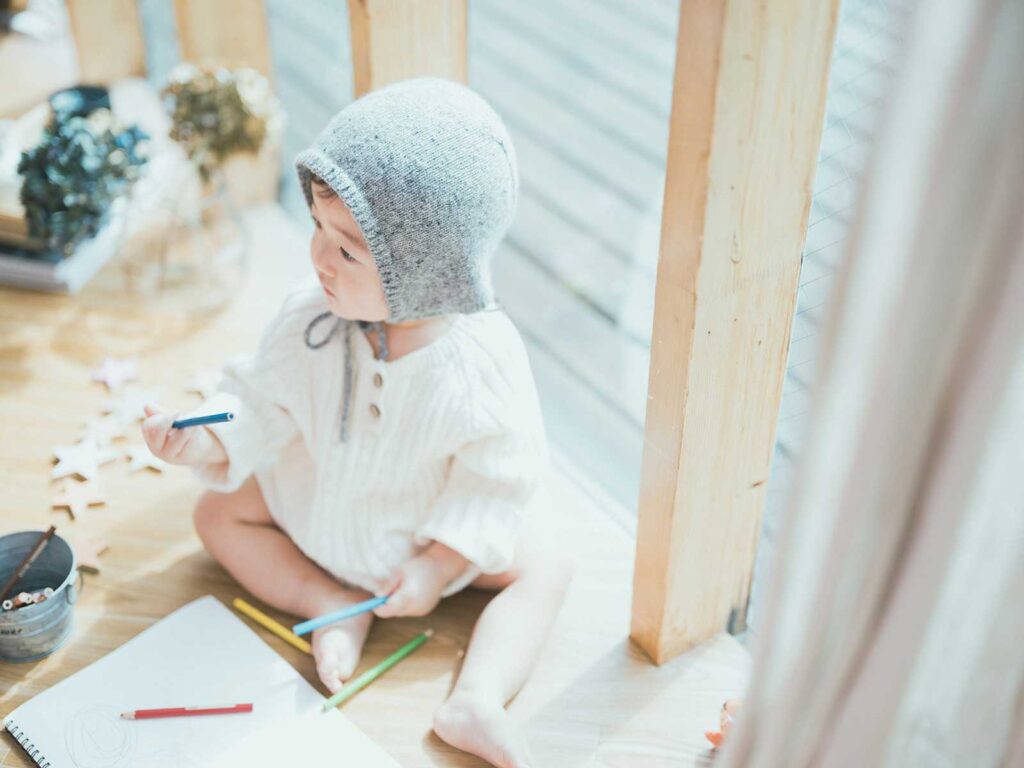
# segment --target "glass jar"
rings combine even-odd
[[[224,174],[219,168],[203,181],[191,163],[164,166],[149,169],[147,183],[139,187],[128,207],[119,255],[120,272],[125,288],[153,310],[191,315],[219,311],[235,294],[246,272],[248,245],[242,214],[229,195]]]

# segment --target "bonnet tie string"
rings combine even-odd
[[[373,330],[376,334],[378,342],[378,359],[386,361],[389,359],[389,352],[384,324],[380,322],[350,321],[345,323],[344,341],[345,347],[345,363],[340,434],[341,443],[347,442],[354,374],[353,353],[353,333],[357,325],[361,331]],[[304,333],[305,345],[312,350],[317,350],[326,345],[335,335],[343,322],[340,318],[336,318],[330,329],[323,339],[315,342],[312,339],[312,332],[320,323],[333,316],[331,312],[325,312],[313,318],[307,326]]]

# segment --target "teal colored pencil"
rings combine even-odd
[[[172,422],[172,428],[179,429],[203,425],[229,422],[234,419],[234,414],[230,412],[225,412],[221,413],[213,414],[178,420]]]
[[[433,629],[428,629],[385,659],[353,680],[323,703],[324,712],[336,707],[357,693],[424,644],[433,634]]]

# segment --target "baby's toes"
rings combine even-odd
[[[352,675],[359,661],[359,650],[354,647],[350,637],[344,631],[329,629],[319,630],[314,634],[313,647],[319,678],[332,693],[337,691]]]
[[[324,685],[332,694],[337,692],[344,683],[336,661],[333,657],[317,661],[317,670],[319,678]]]

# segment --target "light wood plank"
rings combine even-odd
[[[145,42],[143,36],[137,0],[66,0],[70,25],[76,46],[79,69],[79,81],[87,83],[108,83],[121,78],[146,76]]]
[[[388,84],[414,76],[438,76],[462,82],[467,82],[467,0],[422,0],[412,3],[401,0],[349,0],[351,42],[356,97]]]
[[[269,78],[272,74],[267,19],[263,0],[174,0],[175,16],[182,59],[196,63],[211,61],[230,68],[247,67],[254,68]]]
[[[578,471],[600,483],[618,504],[616,520],[630,520],[629,528],[631,536],[635,536],[635,509],[622,500],[637,499],[642,441],[642,429],[613,409],[549,349],[544,338],[534,336],[529,329],[520,326],[529,356],[543,411],[546,433],[550,444],[569,457],[578,467]]]
[[[592,0],[593,4],[607,9],[623,21],[641,29],[649,35],[653,35],[674,42],[678,19],[678,0],[656,0],[655,2],[631,3],[627,0]]]
[[[635,253],[625,260],[619,252],[610,252],[603,242],[586,229],[575,226],[533,194],[521,194],[517,217],[506,238],[519,251],[528,253],[551,277],[545,278],[559,283],[615,326],[620,326],[621,316],[635,294],[642,293],[653,299],[654,285],[655,244],[651,246],[652,254]],[[643,330],[649,333],[651,317],[647,317]],[[647,347],[647,339],[639,336],[636,341]],[[640,423],[644,419],[641,408]]]
[[[597,394],[604,398],[610,407],[640,430],[643,423],[643,403],[646,387],[647,347],[630,339],[544,273],[509,241],[497,256],[494,269],[499,302],[522,327],[544,341],[550,351],[554,354]]]
[[[839,1],[782,0],[770,4],[698,2],[681,4],[660,262],[658,272],[638,530],[632,637],[659,664],[734,623],[742,624],[753,568],[796,298],[800,259],[823,120],[828,71]]]
[[[473,60],[472,83],[479,60],[489,60],[504,68],[553,101],[570,106],[586,120],[642,154],[651,155],[660,169],[664,167],[668,136],[668,121],[663,117],[656,117],[621,95],[617,90],[608,87],[604,79],[569,66],[565,59],[538,42],[535,37],[519,35],[487,14],[474,14],[470,29],[470,43]],[[670,82],[673,70],[671,64],[652,76],[666,83]]]
[[[627,13],[618,13],[592,0],[561,0],[557,3],[542,4],[541,8],[548,14],[557,15],[582,32],[592,41],[606,48],[616,48],[640,65],[649,69],[651,78],[671,73],[674,65],[674,39],[672,35],[676,20],[675,13],[670,14],[668,23],[662,28],[663,34],[657,35],[644,28],[638,17],[638,13],[631,7]]]
[[[597,45],[587,34],[567,18],[550,14],[545,6],[540,8],[491,0],[478,0],[474,5],[474,14],[485,14],[495,22],[524,37],[533,39],[582,73],[591,74],[603,80],[607,87],[614,88],[625,98],[650,111],[654,117],[664,120],[668,114],[671,97],[671,84],[653,76],[649,69],[639,65],[625,53],[612,46]]]
[[[600,130],[567,104],[544,97],[534,88],[503,66],[486,59],[474,61],[473,82],[489,99],[512,129],[554,148],[564,157],[588,173],[597,185],[604,185],[615,191],[629,205],[640,211],[657,207],[659,185],[664,167],[648,155],[643,155]]]
[[[598,183],[575,163],[570,161],[560,153],[558,147],[535,140],[532,134],[520,129],[519,123],[506,120],[511,133],[520,168],[522,198],[533,197],[538,203],[572,224],[574,228],[600,240],[608,251],[613,250],[626,261],[632,258],[631,248],[635,234],[640,226],[643,213],[625,202],[615,189],[607,185]],[[514,104],[508,104],[491,97],[493,92],[481,88],[480,92],[505,115]]]

